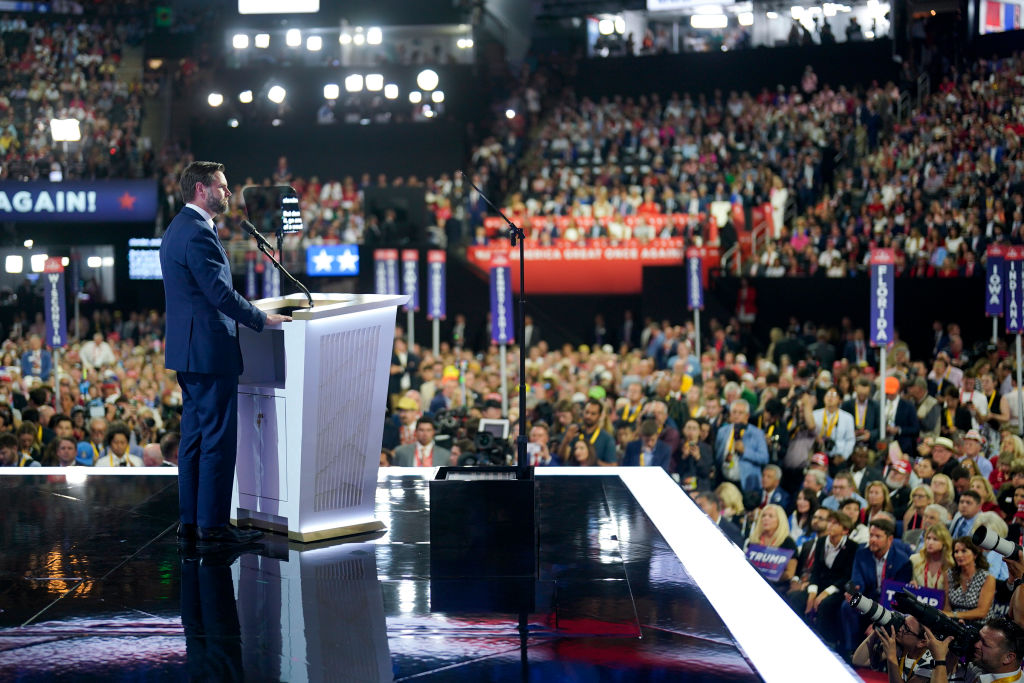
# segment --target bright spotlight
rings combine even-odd
[[[339,36],[339,43],[342,45],[348,45],[352,43],[352,36],[346,32],[342,32]]]
[[[306,47],[308,51],[320,51],[322,48],[322,38],[319,36],[309,36],[306,41]]]
[[[277,127],[281,125],[282,124],[282,120],[278,118],[276,118],[272,120],[272,126]]]
[[[419,73],[416,80],[418,86],[421,90],[428,91],[435,89],[437,86],[439,81],[438,74],[431,69],[425,69]]]
[[[50,119],[51,136],[55,142],[76,142],[81,140],[81,134],[78,119]]]
[[[366,42],[370,45],[379,45],[382,41],[382,31],[380,27],[369,27],[366,34]]]
[[[115,262],[114,257],[110,256],[103,256],[102,259],[102,267],[113,267]],[[44,260],[45,262],[45,255]]]
[[[237,128],[239,125],[239,120],[236,118],[232,118],[228,120],[228,126],[232,128]]]
[[[265,33],[260,33],[255,36],[254,40],[254,44],[256,48],[264,49],[269,48],[270,42],[270,35]]]
[[[753,12],[742,12],[737,15],[739,25],[744,26],[751,26],[753,23]]]
[[[102,266],[102,258],[98,256],[89,256],[86,261],[86,265],[91,268],[98,268]]]
[[[345,80],[345,88],[347,92],[360,92],[363,88],[363,76],[360,74],[349,74]]]
[[[779,18],[779,16],[777,12],[772,11],[768,11],[767,13],[766,11],[766,18],[770,20],[774,20]]]
[[[290,47],[296,47],[300,46],[302,42],[300,29],[289,29],[286,33],[286,45]]]
[[[46,254],[33,254],[30,258],[30,265],[32,272],[37,273],[43,272],[48,255]]]
[[[212,92],[208,95],[208,99],[207,99],[209,106],[214,107],[218,107],[222,105],[224,100],[222,93]]]
[[[357,33],[353,38],[353,41],[356,46],[362,46],[365,42],[365,35],[361,33]]]
[[[415,104],[419,104],[422,100],[422,93],[418,91],[413,91],[409,93],[409,99],[410,103]]]
[[[323,90],[324,98],[330,100],[337,100],[340,94],[340,89],[338,84],[334,83],[330,83],[325,85]]]
[[[26,239],[23,244],[24,248],[31,249],[34,245],[34,240],[30,239]]]
[[[249,35],[240,33],[234,35],[232,39],[232,45],[234,49],[243,50],[249,48]]]
[[[435,103],[440,103],[444,102],[445,97],[444,92],[440,90],[437,90],[431,93],[431,100]]]
[[[474,43],[472,38],[459,38],[456,44],[459,49],[468,49],[473,47]]]
[[[23,257],[20,255],[15,255],[7,255],[5,259],[5,269],[7,273],[14,274],[19,274],[23,272]]]
[[[506,118],[510,120],[515,118],[516,114],[515,110],[514,110],[510,108],[505,111],[505,114]]]
[[[598,23],[598,30],[601,35],[611,35],[614,31],[614,20],[606,18],[604,19],[600,19]]]
[[[70,262],[70,258],[66,256],[61,258],[61,262],[62,266],[67,267],[69,266]]]
[[[399,90],[397,84],[391,83],[385,85],[383,90],[385,98],[390,99],[396,99],[399,94]]]
[[[239,93],[238,99],[241,103],[246,104],[253,102],[253,90],[246,90]]]
[[[625,34],[625,22],[623,17],[617,16],[614,20],[614,28],[616,33],[621,34]]]
[[[693,28],[702,29],[721,29],[726,27],[728,23],[728,19],[726,15],[722,14],[712,15],[705,15],[695,14],[690,16],[690,23]]]
[[[384,86],[382,74],[367,74],[365,78],[365,86],[368,91],[380,91]]]
[[[283,102],[286,96],[286,90],[282,86],[274,85],[268,90],[268,99],[276,104],[279,104]]]

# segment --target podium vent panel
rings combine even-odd
[[[369,457],[371,461],[380,455],[366,453],[372,447],[368,441],[365,427],[371,420],[378,349],[382,328],[378,325],[324,335],[320,340],[320,367],[317,403],[319,437],[317,441],[313,510],[317,512],[349,509],[362,504],[364,472]]]

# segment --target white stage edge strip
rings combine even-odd
[[[732,544],[661,468],[618,468],[617,473],[705,595],[760,675],[769,683],[862,681],[805,624],[745,559],[741,550]]]

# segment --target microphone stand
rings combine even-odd
[[[469,178],[464,172],[459,171],[468,184],[479,193],[489,207],[495,211],[505,222],[508,226],[506,234],[513,248],[519,246],[520,292],[517,314],[517,330],[519,341],[519,370],[520,374],[519,389],[519,429],[516,441],[517,463],[517,474],[520,481],[529,478],[530,465],[527,450],[528,437],[526,431],[526,372],[524,343],[525,329],[525,262],[524,247],[525,235],[522,229],[514,224]]]
[[[272,263],[278,270],[292,282],[300,288],[305,295],[308,301],[310,310],[314,307],[313,299],[307,287],[290,274],[288,270],[271,254],[261,241],[257,240],[257,245],[259,249]],[[281,253],[281,237],[279,233],[278,238],[278,252]]]

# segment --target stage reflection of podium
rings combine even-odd
[[[292,314],[294,321],[256,333],[240,326],[239,339],[245,366],[239,381],[238,430],[238,455],[231,510],[233,521],[242,526],[248,525],[287,534],[290,539],[307,542],[380,530],[384,524],[372,518],[397,306],[405,302],[406,296],[314,294],[315,307],[307,310],[305,296],[280,297],[253,302],[263,311]]]
[[[372,543],[341,543],[332,546],[308,549],[291,545],[286,560],[254,554],[243,555],[232,567],[244,651],[245,680],[272,680],[291,681],[335,679],[361,683],[393,681],[381,585],[377,577],[376,559]]]

